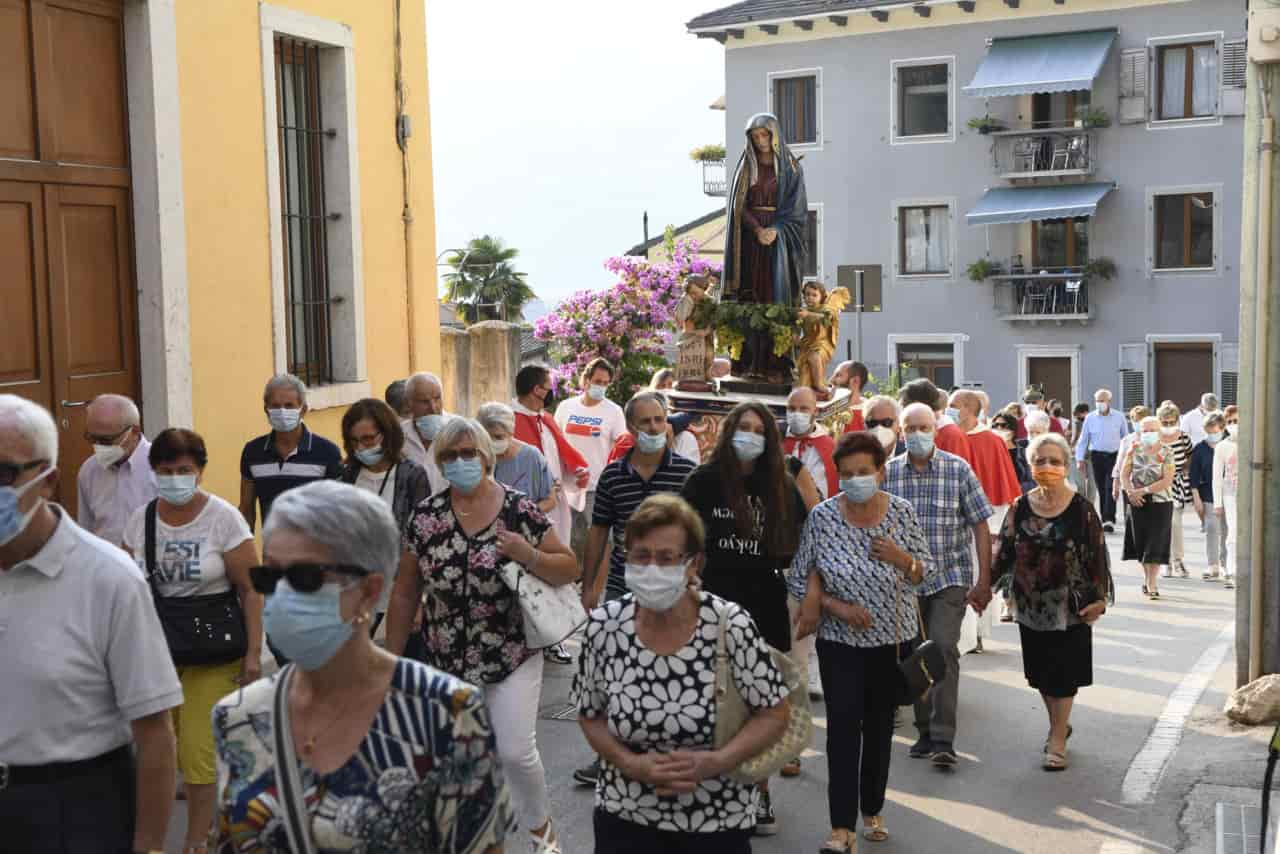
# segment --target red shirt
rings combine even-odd
[[[997,506],[1010,504],[1021,495],[1020,485],[1012,461],[1003,441],[988,429],[982,428],[966,435],[972,454],[971,465],[991,504]]]
[[[858,408],[853,409],[851,418],[844,431],[846,433],[865,430],[864,416],[859,403]]]
[[[972,466],[972,454],[967,436],[955,423],[949,423],[944,425],[936,431],[935,442],[935,447],[958,456],[962,458]]]

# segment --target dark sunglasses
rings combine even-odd
[[[458,450],[446,450],[439,453],[438,460],[441,464],[451,463],[460,458],[464,460],[469,461],[476,459],[479,455],[479,451],[474,448],[467,448]]]
[[[882,419],[869,419],[864,421],[866,429],[873,429],[882,426],[887,428],[891,428],[896,424],[896,419],[892,417],[887,417]]]
[[[113,435],[105,435],[93,434],[86,431],[83,435],[86,441],[92,444],[107,445],[113,445],[122,436],[132,428],[127,426]]]
[[[337,564],[297,563],[284,568],[262,565],[250,567],[249,572],[252,585],[257,592],[266,595],[274,593],[281,578],[286,578],[291,588],[298,592],[309,593],[316,592],[325,582],[325,573],[332,572],[358,577],[368,576],[370,571],[360,567]]]
[[[11,486],[18,478],[22,473],[28,471],[46,463],[45,459],[31,461],[27,463],[16,463],[0,462],[0,486]]]

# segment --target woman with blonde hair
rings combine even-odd
[[[1170,560],[1165,569],[1164,578],[1173,578],[1176,570],[1181,578],[1189,578],[1189,573],[1185,566],[1182,518],[1185,506],[1192,501],[1189,475],[1191,456],[1193,448],[1190,437],[1180,427],[1181,410],[1173,403],[1168,401],[1159,407],[1156,414],[1161,424],[1160,430],[1161,444],[1173,452],[1176,474],[1171,490],[1173,501],[1171,528]]]

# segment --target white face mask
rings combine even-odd
[[[125,457],[125,450],[119,445],[109,445],[93,444],[93,451],[95,459],[104,467],[110,467],[122,461]]]
[[[655,611],[664,612],[669,610],[677,604],[688,588],[687,571],[690,562],[686,560],[674,566],[645,565],[630,563],[625,564],[625,581],[628,588],[633,594],[637,605]]]
[[[808,413],[793,411],[787,413],[786,417],[788,434],[794,436],[800,436],[808,434],[812,427],[812,418]]]
[[[302,414],[300,409],[279,408],[281,409],[268,409],[268,416],[269,422],[274,431],[284,433],[291,432],[296,429],[301,419]]]
[[[895,431],[890,428],[882,426],[877,426],[873,432],[883,447],[887,450],[891,450],[896,447],[897,437]]]
[[[510,439],[496,440],[491,438],[491,444],[495,455],[502,456],[510,449]]]
[[[588,386],[587,392],[590,399],[597,402],[604,400],[606,395],[607,386],[594,384]]]

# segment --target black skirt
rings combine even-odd
[[[1075,697],[1078,688],[1092,685],[1092,655],[1091,626],[1084,624],[1069,625],[1065,630],[1038,631],[1019,624],[1025,676],[1029,685],[1047,696],[1057,698]]]
[[[1123,560],[1135,560],[1145,564],[1165,564],[1169,563],[1172,526],[1173,502],[1154,502],[1148,499],[1139,507],[1129,506],[1129,515],[1125,530]]]

